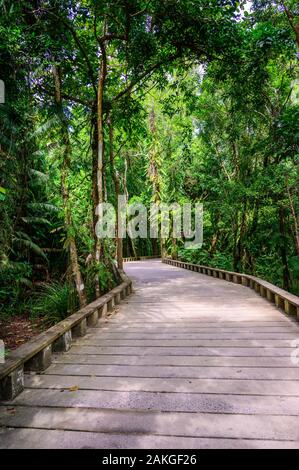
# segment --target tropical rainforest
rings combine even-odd
[[[296,0],[256,0],[252,1],[218,0],[35,0],[0,0],[0,77],[4,94],[0,110],[0,319],[10,319],[20,315],[42,319],[48,324],[54,323],[119,284],[124,257],[154,256],[163,255],[205,265],[256,275],[299,296],[299,194],[298,189],[299,133],[299,7]],[[183,239],[117,238],[99,240],[95,229],[99,216],[95,208],[104,200],[116,206],[118,195],[124,195],[129,203],[204,203],[203,246],[186,250]]]

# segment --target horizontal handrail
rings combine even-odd
[[[159,259],[162,257],[159,255],[155,255],[157,256],[145,256],[133,257],[129,257],[123,258],[123,262],[138,261],[146,260],[151,259]]]
[[[163,258],[161,262],[168,264],[215,277],[221,279],[243,285],[251,288],[271,302],[275,303],[275,305],[289,315],[295,315],[299,321],[299,297],[284,290],[264,280],[254,276],[242,273],[238,273],[208,266],[199,265],[169,258]]]
[[[5,363],[0,365],[0,399],[8,400],[13,398],[23,390],[24,386],[24,371],[41,371],[46,369],[52,362],[52,352],[60,352],[69,350],[72,344],[72,339],[75,337],[85,336],[87,327],[95,327],[99,319],[106,316],[107,312],[113,310],[114,306],[132,292],[132,281],[123,274],[123,282],[118,286],[107,293],[68,317],[13,351]]]

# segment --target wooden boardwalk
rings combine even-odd
[[[14,401],[0,405],[0,448],[174,448],[299,448],[299,366],[291,362],[292,341],[299,338],[299,327],[267,301],[246,287],[167,265],[155,260],[130,263],[126,265],[126,273],[133,278],[134,293],[120,305],[112,316],[88,331],[87,335],[77,340],[69,352],[55,356],[54,363],[41,375],[26,375],[25,390]]]

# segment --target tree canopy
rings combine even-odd
[[[257,0],[250,2],[227,0],[83,0],[17,1],[1,0],[0,5],[0,79],[5,83],[5,101],[0,106],[0,316],[26,312],[33,316],[48,313],[47,321],[53,322],[97,297],[119,282],[123,256],[156,255],[160,253],[203,264],[257,275],[299,295],[298,163],[299,159],[299,10],[296,0],[273,1]],[[96,235],[96,226],[100,217],[96,209],[100,202],[110,202],[117,208],[117,196],[124,194],[129,203],[139,201],[148,206],[152,203],[204,203],[204,239],[202,248],[187,251],[182,239],[118,238],[100,240]]]

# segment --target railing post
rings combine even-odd
[[[90,327],[94,327],[98,324],[98,320],[99,314],[98,316],[98,311],[97,308],[94,312],[87,317],[87,326]]]
[[[267,295],[267,291],[265,287],[264,286],[260,286],[260,294],[262,297],[266,297]]]
[[[114,311],[113,310],[115,305],[113,296],[107,303],[107,308],[108,312]]]
[[[104,304],[104,305],[99,308],[98,309],[98,318],[104,318],[107,314],[107,303]]]
[[[24,387],[24,370],[23,365],[14,370],[9,374],[0,380],[0,400],[10,400],[14,399],[17,395],[23,391]]]
[[[51,365],[52,359],[52,344],[50,344],[39,352],[26,362],[25,361],[24,367],[25,371],[42,371],[49,367]]]
[[[86,318],[83,318],[78,324],[72,328],[72,336],[75,337],[81,337],[85,335],[87,331],[87,323]]]
[[[275,294],[275,303],[276,307],[284,310],[284,302],[282,298],[279,296],[281,295]]]
[[[267,294],[266,292],[267,300],[269,300],[271,302],[275,302],[275,297],[273,293],[268,289],[267,290]]]
[[[68,351],[71,347],[72,341],[72,333],[70,329],[63,334],[53,343],[53,347],[52,348],[53,352],[64,352]]]

